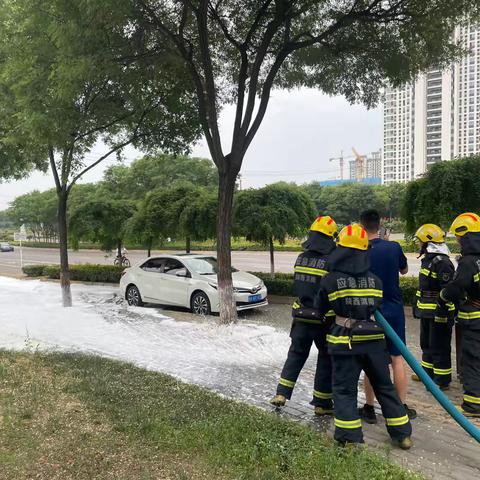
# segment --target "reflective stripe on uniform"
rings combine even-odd
[[[331,301],[341,298],[350,297],[377,297],[382,298],[383,294],[382,290],[374,289],[346,289],[342,290],[336,291],[328,295],[328,299]]]
[[[313,396],[317,398],[322,399],[328,400],[333,398],[333,394],[330,392],[331,393],[322,392],[314,390],[313,392]]]
[[[480,282],[480,274],[478,273],[476,274],[474,274],[473,279],[474,282]]]
[[[422,360],[421,362],[421,366],[428,369],[433,369],[434,367],[432,363],[429,363]]]
[[[441,369],[433,367],[434,374],[439,375],[448,375],[452,374],[452,368],[445,369]]]
[[[395,418],[385,418],[386,424],[388,426],[401,426],[406,424],[410,421],[408,415],[403,416]]]
[[[441,317],[435,316],[434,321],[436,323],[448,323],[448,321],[447,317]]]
[[[292,381],[282,378],[280,378],[279,383],[281,385],[290,388],[294,388],[296,382]]]
[[[334,344],[347,344],[351,341],[356,342],[364,341],[381,340],[385,338],[385,334],[373,334],[371,335],[353,335],[352,337],[346,336],[341,336],[327,335],[327,342]]]
[[[466,320],[471,320],[480,318],[480,311],[474,312],[466,312],[460,311],[458,314],[458,318]]]
[[[333,310],[329,310],[325,315],[327,317],[332,316],[336,316],[335,312]]]
[[[437,278],[438,276],[436,272],[432,272],[432,271],[426,268],[422,268],[420,271],[420,274],[422,274],[426,276],[431,276],[431,278]]]
[[[480,397],[476,397],[464,394],[464,401],[471,403],[480,404]]]
[[[335,418],[334,419],[334,423],[336,427],[348,429],[352,429],[361,428],[361,420],[359,419],[350,421],[342,420]]]
[[[296,301],[295,301],[292,306],[292,309],[298,309],[300,308],[300,304]]]
[[[297,273],[301,273],[314,275],[319,276],[323,276],[328,273],[326,270],[316,268],[300,266],[295,266],[294,268],[294,272]]]
[[[417,302],[417,307],[421,310],[436,310],[438,305],[436,304],[438,303],[424,303],[419,300]],[[446,305],[449,311],[455,311],[455,306],[451,303],[449,303]]]

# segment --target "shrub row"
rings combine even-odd
[[[70,270],[72,280],[91,282],[110,283],[119,283],[123,267],[107,265],[83,264],[81,265],[71,265]],[[293,274],[283,273],[277,273],[273,279],[268,273],[262,272],[251,272],[264,281],[270,294],[282,296],[294,296],[293,285]],[[60,279],[60,267],[57,265],[27,265],[23,267],[23,272],[30,277],[46,277],[52,279]],[[401,277],[400,282],[404,303],[407,305],[411,305],[418,287],[418,279],[415,277]]]
[[[81,265],[71,265],[70,268],[71,280],[88,282],[111,283],[119,283],[123,267],[108,265],[83,264]],[[30,277],[46,277],[52,279],[60,279],[60,265],[27,265],[23,267],[23,272]]]
[[[273,295],[290,296],[294,296],[293,285],[293,274],[277,273],[273,279],[268,273],[262,272],[251,272],[255,275],[262,279],[267,287],[269,293]],[[418,277],[400,277],[400,283],[403,299],[405,305],[411,305],[415,297],[416,292],[418,288]]]

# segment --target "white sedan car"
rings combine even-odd
[[[187,254],[179,255],[164,255],[151,257],[123,272],[120,283],[121,292],[129,305],[140,306],[146,303],[186,307],[196,314],[205,315],[219,312],[219,297],[217,281],[217,258],[207,255]],[[233,284],[237,310],[243,310],[261,307],[268,305],[266,288],[263,281],[251,274],[233,269]]]

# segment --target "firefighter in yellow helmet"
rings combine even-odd
[[[329,326],[328,315],[318,313],[318,309],[314,308],[314,300],[318,292],[321,278],[326,274],[326,265],[329,256],[335,248],[335,236],[337,232],[337,226],[334,220],[329,216],[320,216],[311,225],[308,238],[303,245],[304,250],[297,258],[294,269],[294,289],[297,299],[294,303],[292,309],[293,322],[290,335],[291,339],[291,344],[286,361],[282,370],[276,393],[270,403],[277,407],[281,407],[290,399],[297,379],[309,355],[312,344],[315,343],[318,350],[318,356],[312,401],[310,402],[314,407],[315,414],[324,415],[333,413],[331,378],[331,361],[327,352],[326,337]]]
[[[415,237],[420,243],[421,268],[419,274],[419,286],[414,307],[414,316],[420,319],[420,344],[422,352],[422,359],[421,363],[426,372],[442,390],[448,390],[452,377],[451,350],[452,327],[454,322],[455,306],[450,303],[440,308],[437,304],[440,292],[453,278],[455,268],[449,257],[449,250],[445,242],[445,232],[438,226],[434,224],[424,224],[417,230]],[[411,379],[419,381],[418,376],[414,374]]]
[[[461,409],[466,416],[475,417],[480,417],[480,218],[477,214],[468,212],[460,215],[454,220],[449,231],[456,236],[461,248],[461,257],[458,263],[458,267],[452,281],[441,290],[439,302],[442,307],[452,301],[458,308],[458,323],[463,326],[462,349],[463,379],[464,394]]]
[[[370,380],[376,396],[381,406],[387,429],[393,443],[403,449],[409,449],[412,444],[410,437],[412,429],[408,415],[391,381],[389,367],[390,357],[386,346],[384,330],[376,321],[373,314],[380,306],[383,293],[381,280],[369,271],[370,264],[367,251],[369,243],[366,231],[359,225],[354,224],[346,227],[339,234],[337,248],[330,256],[328,263],[329,273],[322,278],[317,304],[321,313],[327,313],[331,308],[336,315],[334,323],[327,338],[328,350],[332,357],[335,440],[343,445],[350,443],[363,443],[362,425],[357,404],[358,382],[362,369]]]

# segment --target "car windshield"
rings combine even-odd
[[[216,258],[212,257],[202,257],[198,258],[191,258],[187,260],[183,259],[189,269],[194,272],[201,275],[216,275],[218,272],[218,263]],[[232,267],[232,272],[239,271]]]

